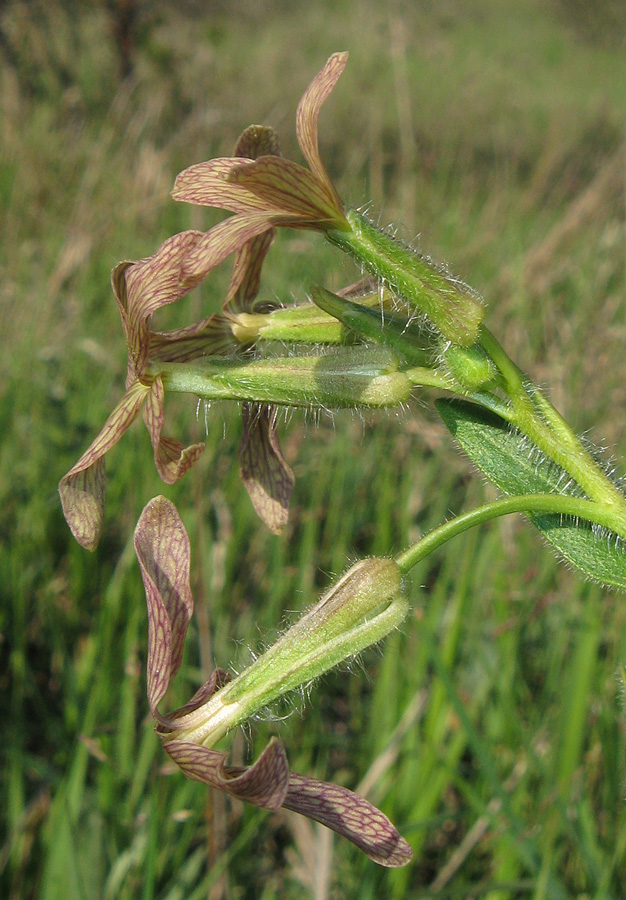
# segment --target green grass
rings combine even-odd
[[[136,425],[107,458],[107,514],[103,541],[93,556],[75,545],[61,515],[55,485],[92,439],[124,387],[125,348],[107,278],[116,261],[151,254],[172,231],[209,225],[210,216],[168,200],[174,175],[187,164],[230,151],[241,128],[265,120],[280,129],[285,154],[297,158],[293,111],[302,90],[333,49],[351,50],[349,66],[321,119],[322,153],[343,196],[380,212],[485,295],[494,332],[576,427],[624,458],[626,234],[623,161],[626,55],[601,27],[602,9],[611,23],[612,3],[599,4],[592,32],[562,4],[523,0],[405,4],[368,2],[252,3],[141,6],[132,78],[125,84],[103,4],[54,4],[5,3],[0,26],[20,60],[17,72],[1,54],[0,164],[2,353],[0,357],[0,701],[3,741],[0,895],[15,900],[255,898],[508,898],[621,900],[626,882],[626,717],[619,668],[626,658],[626,604],[561,567],[525,522],[509,519],[464,535],[420,564],[412,575],[412,614],[399,633],[314,687],[307,703],[296,697],[289,718],[259,722],[233,740],[235,756],[250,759],[274,733],[285,742],[293,769],[357,788],[361,780],[415,848],[414,864],[395,873],[380,869],[339,838],[326,843],[322,830],[287,816],[229,804],[171,769],[154,733],[145,698],[146,621],[144,596],[130,540],[135,521],[148,498],[163,492],[177,503],[192,538],[196,604],[207,615],[189,636],[184,665],[171,700],[184,702],[212,664],[238,669],[358,555],[395,553],[447,517],[493,494],[455,452],[425,393],[402,413],[313,419],[296,413],[280,428],[283,447],[297,478],[289,529],[274,538],[257,521],[237,474],[238,412],[214,405],[207,413],[207,451],[196,469],[172,489],[158,481],[145,428]],[[310,281],[338,288],[356,274],[319,236],[282,235],[268,260],[263,290],[286,301],[302,298]],[[228,266],[162,321],[183,322],[221,304]],[[201,439],[206,427],[193,402],[168,401],[168,433]]]

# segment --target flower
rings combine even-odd
[[[174,483],[197,461],[205,445],[197,443],[187,447],[162,435],[164,416],[164,383],[158,369],[160,363],[187,362],[209,354],[222,355],[242,352],[241,340],[234,335],[240,314],[257,312],[262,306],[256,302],[263,262],[276,231],[271,228],[237,248],[228,294],[221,314],[212,315],[190,326],[167,332],[155,332],[150,329],[151,316],[161,307],[177,301],[204,278],[216,263],[216,256],[206,257],[192,279],[184,276],[185,261],[205,239],[203,232],[187,231],[169,238],[154,256],[135,262],[125,261],[114,268],[111,279],[129,350],[126,392],[109,417],[100,433],[74,466],[60,481],[59,488],[64,514],[74,535],[81,545],[91,550],[96,547],[102,531],[105,502],[104,454],[115,445],[143,408],[145,422],[152,440],[156,467],[165,483]],[[241,477],[259,515],[273,533],[278,533],[287,521],[289,499],[294,483],[293,473],[282,456],[275,431],[276,412],[273,406],[245,402],[243,406],[243,423],[240,457]],[[240,156],[279,153],[276,136],[272,129],[254,126],[242,134],[234,151]]]
[[[186,705],[165,717],[157,709],[181,663],[186,632],[193,612],[193,599],[189,583],[190,541],[173,503],[159,496],[146,505],[136,527],[134,542],[146,593],[149,625],[147,676],[148,700],[164,749],[188,777],[223,791],[231,796],[269,810],[289,809],[314,819],[348,838],[374,861],[385,866],[400,866],[409,862],[412,850],[385,815],[363,798],[347,789],[290,772],[283,745],[273,738],[254,764],[248,767],[228,766],[226,754],[210,747],[233,726],[296,684],[311,680],[313,663],[323,672],[339,660],[324,661],[334,648],[342,659],[346,657],[345,641],[356,639],[358,650],[381,638],[381,621],[386,633],[403,619],[407,609],[397,567],[391,560],[364,560],[350,571],[281,639],[233,682],[223,670],[217,670]]]
[[[91,445],[58,484],[65,518],[78,542],[87,549],[94,550],[101,535],[104,515],[105,453],[114,446],[143,409],[144,420],[151,437],[157,470],[166,483],[173,483],[193,465],[205,446],[197,443],[187,447],[162,435],[164,420],[164,389],[162,379],[147,372],[151,360],[177,360],[196,357],[223,344],[229,338],[222,322],[205,320],[194,328],[166,334],[155,334],[149,330],[151,317],[159,308],[179,300],[189,290],[181,284],[181,265],[186,256],[202,237],[202,232],[188,231],[173,236],[164,243],[156,254],[143,260],[122,262],[113,269],[111,280],[127,340],[129,354],[126,392]]]
[[[177,176],[172,195],[177,200],[224,209],[236,214],[212,228],[185,261],[185,277],[193,280],[209,260],[220,260],[246,241],[276,226],[339,231],[349,228],[342,203],[320,158],[318,146],[318,120],[321,107],[332,91],[346,65],[348,53],[334,53],[306,90],[298,106],[296,127],[298,142],[309,168],[270,153],[258,153],[255,159],[245,158],[244,154],[228,158],[219,158],[190,166]]]

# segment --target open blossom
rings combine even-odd
[[[318,147],[318,120],[321,107],[333,89],[347,62],[348,53],[334,53],[309,86],[298,105],[296,126],[298,142],[309,168],[270,153],[258,154],[256,159],[246,158],[242,155],[226,158],[219,158],[190,166],[177,177],[172,194],[174,199],[227,210],[235,214],[211,229],[185,261],[185,278],[194,279],[210,258],[222,259],[247,240],[276,226],[322,230],[344,230],[348,227],[342,203],[321,160]]]
[[[173,236],[151,257],[134,262],[125,261],[114,268],[111,280],[129,350],[126,392],[109,417],[100,433],[73,467],[60,481],[59,490],[65,516],[76,539],[87,549],[94,549],[101,535],[105,504],[104,456],[118,441],[142,410],[152,442],[156,467],[165,483],[174,483],[199,459],[204,446],[201,442],[185,447],[177,441],[163,436],[165,387],[158,371],[160,363],[184,363],[209,355],[220,356],[241,353],[242,344],[234,335],[238,314],[256,312],[260,307],[256,300],[260,284],[261,268],[276,231],[272,228],[237,247],[229,289],[222,313],[212,315],[189,326],[168,332],[152,332],[150,325],[152,315],[163,306],[176,302],[205,277],[215,263],[215,259],[206,259],[192,281],[184,275],[185,261],[203,242],[205,235],[198,231],[188,231]],[[240,457],[241,475],[256,510],[271,531],[279,532],[286,522],[289,498],[294,484],[293,474],[282,456],[275,431],[276,412],[273,406],[250,403],[242,403],[243,424]],[[279,152],[275,134],[268,128],[253,127],[244,131],[235,150],[242,156]]]
[[[186,705],[165,717],[157,709],[182,661],[185,636],[193,611],[193,599],[189,583],[190,546],[188,536],[174,505],[162,496],[147,504],[135,529],[135,546],[146,593],[149,626],[147,676],[148,699],[164,749],[188,777],[223,791],[231,796],[269,810],[290,809],[326,825],[353,842],[374,861],[385,866],[402,866],[411,860],[411,849],[385,815],[363,798],[344,788],[290,772],[283,744],[273,738],[252,766],[228,766],[226,753],[211,748],[235,723],[266,704],[267,696],[277,696],[285,689],[280,682],[297,683],[297,679],[310,680],[312,664],[319,665],[320,643],[316,635],[322,635],[322,646],[336,647],[344,634],[362,635],[364,629],[377,628],[376,619],[385,619],[387,632],[406,612],[406,605],[399,592],[394,565],[391,560],[363,561],[355,578],[349,574],[293,627],[297,630],[288,655],[282,650],[289,641],[288,631],[275,646],[280,653],[272,655],[272,648],[235,681],[223,670],[217,670]],[[219,698],[240,681],[240,689],[220,705]],[[361,639],[361,646],[381,638],[380,631]],[[370,600],[370,609],[361,614],[360,607]],[[204,711],[209,708],[216,710],[208,719]],[[245,703],[249,694],[253,695],[251,708]],[[253,677],[244,679],[248,670]]]
[[[59,490],[66,520],[79,543],[88,549],[94,549],[100,539],[104,515],[105,477],[104,456],[118,441],[142,410],[153,445],[155,463],[163,481],[173,483],[192,466],[203,450],[203,444],[194,444],[188,447],[162,435],[164,420],[164,387],[159,375],[150,375],[147,370],[152,357],[153,336],[155,356],[161,360],[176,360],[196,357],[221,344],[224,337],[217,322],[203,322],[192,334],[187,331],[154,336],[149,328],[152,315],[160,308],[177,300],[188,291],[181,283],[181,265],[186,256],[202,237],[202,232],[188,231],[169,238],[154,256],[134,262],[122,262],[112,272],[112,284],[126,336],[129,354],[126,392],[109,417],[97,437],[73,467],[60,481]]]

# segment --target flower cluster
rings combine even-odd
[[[335,53],[307,88],[297,109],[297,138],[308,168],[281,157],[275,132],[266,126],[249,126],[238,141],[233,156],[192,165],[178,176],[172,194],[175,199],[222,209],[233,214],[206,232],[188,231],[170,237],[151,258],[120,263],[112,272],[112,285],[128,348],[126,391],[96,438],[58,485],[64,513],[75,538],[87,549],[95,549],[103,529],[105,501],[104,457],[142,411],[151,440],[156,468],[163,481],[171,485],[193,466],[203,451],[201,442],[187,446],[163,434],[165,392],[210,383],[217,396],[231,396],[242,401],[243,428],[239,458],[242,480],[261,519],[276,534],[285,526],[294,477],[280,450],[276,433],[276,403],[332,405],[398,405],[407,400],[413,385],[400,368],[395,347],[402,329],[370,346],[373,309],[360,316],[350,300],[323,294],[314,316],[300,318],[304,335],[320,329],[340,344],[345,313],[348,329],[356,321],[366,343],[328,351],[316,349],[309,356],[258,359],[256,345],[276,306],[258,301],[261,268],[278,227],[317,230],[335,238],[354,229],[319,155],[318,114],[346,65],[347,53]],[[193,602],[189,584],[189,540],[174,506],[160,496],[147,505],[135,530],[135,547],[145,587],[149,617],[148,699],[164,748],[187,776],[266,809],[288,808],[323,823],[348,838],[381,865],[398,866],[409,861],[412,851],[383,813],[347,789],[291,773],[283,746],[273,739],[254,764],[248,767],[229,767],[225,753],[213,749],[217,740],[284,692],[307,682],[385,635],[405,617],[407,606],[399,569],[391,560],[366,560],[351,569],[279,642],[234,681],[218,669],[185,706],[164,717],[157,708],[180,665]],[[233,252],[234,261],[229,289],[221,312],[174,331],[153,331],[152,318],[158,310],[181,299]]]

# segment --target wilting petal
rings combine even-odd
[[[198,205],[213,207],[241,214],[247,214],[266,210],[267,204],[242,184],[231,182],[227,179],[233,168],[251,165],[252,159],[243,157],[235,157],[217,158],[190,166],[177,175],[171,194],[173,199]]]
[[[261,200],[271,219],[277,225],[306,228],[317,227],[340,227],[345,220],[342,206],[330,181],[322,182],[310,171],[297,163],[278,157],[266,156],[245,165],[233,167],[227,181],[243,186]]]
[[[151,385],[144,408],[144,420],[150,434],[153,447],[155,464],[160,476],[165,483],[170,484],[174,483],[194,465],[204,450],[204,443],[197,443],[186,447],[176,440],[163,437],[162,432],[164,421],[164,390],[162,379],[159,375]]]
[[[350,840],[376,863],[389,867],[406,865],[412,857],[412,850],[385,815],[365,799],[345,788],[292,773],[283,807],[299,813],[323,824]]]
[[[59,482],[59,491],[65,518],[76,540],[87,549],[92,550],[96,547],[102,532],[105,503],[104,493],[105,487],[105,471],[103,457],[106,452],[118,442],[120,438],[137,416],[148,392],[148,388],[138,382],[134,382],[110,415],[100,433],[73,467]]]
[[[213,694],[232,680],[231,675],[223,669],[218,668],[213,671],[208,679],[185,705],[168,714],[166,719],[161,720],[161,725],[156,728],[162,737],[176,730],[180,724],[179,720],[189,713],[192,713],[209,700]]]
[[[187,362],[209,355],[230,355],[240,348],[240,341],[233,336],[233,321],[222,314],[214,314],[189,326],[166,332],[150,332],[150,342],[149,357],[151,364],[158,361],[169,362]]]
[[[335,208],[342,209],[342,203],[321,160],[318,145],[318,121],[321,107],[332,91],[344,69],[348,58],[348,52],[340,52],[332,55],[323,68],[313,80],[305,92],[298,106],[296,120],[296,133],[301,150],[312,172],[320,182],[324,184],[332,197]]]
[[[225,792],[231,796],[265,809],[276,810],[282,805],[288,789],[290,775],[286,755],[282,744],[273,738],[253,765],[248,767],[232,767],[226,765],[226,754],[193,743],[181,741],[164,741],[164,747],[171,757],[189,778],[200,781]]]
[[[278,442],[275,425],[276,411],[274,407],[256,404],[243,403],[242,408],[242,436],[239,454],[242,479],[258,515],[272,533],[279,534],[288,521],[288,505],[295,481],[293,473],[283,457]]]
[[[119,266],[114,269],[114,288],[119,305],[126,303],[127,323],[127,343],[135,372],[140,378],[147,364],[149,348],[149,323],[152,316],[158,309],[179,300],[190,289],[182,282],[183,263],[188,254],[205,236],[200,231],[186,231],[173,236],[166,241],[153,256],[139,261],[123,269]],[[124,287],[119,283],[123,277]]]
[[[254,302],[260,287],[261,270],[263,262],[276,233],[274,227],[270,230],[249,241],[238,249],[235,257],[228,295],[224,305],[224,310],[232,313],[266,311],[276,307],[274,303],[260,304]]]
[[[274,228],[271,229],[247,242],[236,251],[228,294],[223,309],[232,312],[251,312],[257,309],[254,302],[259,290],[261,273],[263,262],[276,233]],[[246,128],[239,138],[235,147],[234,156],[255,159],[261,156],[280,156],[280,148],[277,133],[271,127],[254,125]],[[264,304],[265,307],[273,308],[274,304]]]
[[[270,155],[273,156],[281,156],[278,136],[274,129],[269,126],[257,125],[251,125],[246,128],[240,136],[235,146],[233,156],[251,159],[256,159],[262,156]]]
[[[208,231],[184,260],[182,276],[187,291],[199,284],[209,272],[233,252],[251,239],[269,230],[273,226],[266,212],[257,212],[246,216],[233,216],[219,223]]]
[[[149,704],[153,715],[160,720],[157,705],[164,695],[171,679],[181,666],[185,635],[193,610],[193,599],[189,583],[190,555],[189,538],[175,506],[162,495],[150,501],[143,510],[134,532],[134,544],[142,575],[147,601],[149,627],[147,676]]]

